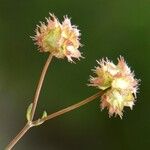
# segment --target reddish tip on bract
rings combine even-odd
[[[82,58],[81,54],[82,53],[78,50],[81,45],[79,41],[80,40],[79,38],[80,34],[79,31],[75,25],[72,25],[70,20],[68,17],[64,17],[64,20],[61,24],[59,21],[53,14],[50,14],[50,18],[46,18],[47,23],[41,23],[41,25],[36,27],[36,34],[33,38],[33,41],[34,39],[36,46],[37,44],[40,51],[41,52],[49,52],[53,55],[58,58],[62,58],[66,57],[67,58],[69,62],[74,62],[73,59],[74,58],[78,59]]]
[[[104,59],[98,61],[99,66],[96,67],[94,71],[94,73],[97,75],[94,77],[91,76],[90,81],[90,86],[94,86],[97,87],[102,90],[106,90],[106,91],[101,98],[101,109],[107,108],[109,112],[109,116],[113,116],[113,114],[118,115],[122,118],[123,114],[123,110],[125,106],[132,108],[134,104],[138,87],[139,80],[138,80],[134,78],[134,74],[130,69],[126,63],[123,57],[121,57],[118,59],[118,63],[116,66],[113,62],[109,61],[106,57],[105,61]]]

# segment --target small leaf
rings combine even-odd
[[[28,122],[31,121],[31,114],[33,103],[32,103],[28,106],[26,114],[26,119],[27,117]]]
[[[38,119],[34,125],[34,126],[38,126],[42,124],[44,122],[40,120],[42,119]]]
[[[34,126],[38,126],[42,124],[43,123],[45,122],[42,120],[42,119],[46,117],[47,117],[47,112],[45,111],[43,111],[42,117],[36,121],[36,124],[35,122]]]
[[[43,118],[47,117],[47,113],[48,112],[44,111],[42,117]]]

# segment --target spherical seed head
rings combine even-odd
[[[64,17],[64,22],[63,20],[62,25],[54,15],[50,14],[50,18],[46,18],[47,22],[45,25],[45,23],[41,23],[41,26],[37,26],[36,33],[35,37],[33,39],[35,40],[35,44],[38,45],[40,52],[49,52],[58,58],[62,58],[67,57],[68,61],[70,62],[74,62],[72,58],[75,58],[80,59],[80,57],[82,57],[80,52],[78,49],[80,46],[79,38],[80,34],[79,31],[76,26],[72,25],[71,24],[70,19],[69,19],[66,17]]]
[[[109,112],[109,115],[110,117],[114,115],[112,114],[119,115],[121,119],[123,115],[123,110],[125,106],[130,107],[132,110],[132,108],[134,104],[134,97],[131,91],[113,89],[113,88],[109,90],[101,97],[101,109],[107,108]]]
[[[138,87],[138,84],[139,80],[135,79],[133,74],[130,69],[125,62],[123,57],[120,57],[118,60],[118,64],[116,65],[112,62],[110,62],[106,57],[106,60],[103,59],[98,62],[99,65],[94,71],[96,75],[96,77],[91,77],[90,80],[91,86],[95,86],[102,90],[106,90],[101,99],[101,107],[102,109],[107,108],[109,112],[109,116],[112,116],[113,114],[118,115],[122,118],[123,112],[124,107],[126,106],[132,108],[134,104]]]
[[[97,76],[95,77],[91,77],[90,80],[92,86],[97,86],[99,89],[104,90],[110,87],[111,87],[112,82],[114,77],[114,75],[116,75],[119,71],[116,65],[115,65],[106,58],[106,60],[103,59],[99,61],[97,61],[99,65],[100,66],[95,67],[95,70],[94,71]]]

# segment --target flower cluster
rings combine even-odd
[[[113,114],[118,115],[122,118],[123,112],[123,108],[126,106],[130,107],[132,110],[136,96],[137,89],[138,85],[138,80],[134,78],[134,74],[127,65],[123,57],[121,57],[118,59],[118,63],[116,66],[114,63],[110,61],[106,58],[106,60],[102,59],[101,61],[98,61],[99,66],[95,68],[94,72],[98,76],[94,77],[91,76],[90,80],[91,86],[95,86],[102,90],[106,90],[106,92],[102,95],[101,100],[101,108],[103,109],[106,107],[109,111],[109,116],[112,116]]]
[[[94,72],[95,72],[96,76],[94,77],[91,76],[90,81],[90,86],[94,86],[99,88],[101,90],[106,90],[102,96],[101,97],[101,107],[102,109],[107,108],[109,111],[109,116],[112,116],[113,114],[118,115],[122,118],[123,114],[123,110],[125,106],[132,108],[134,104],[138,87],[138,82],[140,81],[134,78],[134,74],[127,65],[123,57],[118,58],[118,64],[116,65],[112,62],[107,59],[108,58],[98,61],[99,66],[95,68]],[[64,16],[64,20],[61,24],[59,21],[54,15],[50,14],[50,18],[46,18],[47,22],[48,23],[42,23],[41,21],[41,25],[36,27],[36,34],[33,38],[33,41],[34,39],[36,45],[38,45],[40,52],[48,52],[52,54],[54,56],[58,58],[67,58],[69,62],[74,62],[73,58],[74,58],[78,59],[83,58],[80,51],[78,50],[81,45],[79,41],[80,39],[80,33],[76,26],[75,25],[71,25],[70,19]]]
[[[62,25],[54,15],[50,14],[50,18],[46,18],[47,22],[46,24],[41,22],[41,26],[37,26],[36,33],[36,34],[33,38],[35,42],[36,45],[38,45],[40,52],[49,52],[53,55],[58,58],[62,58],[67,57],[67,58],[69,62],[73,62],[73,58],[81,59],[79,58],[82,57],[80,52],[78,49],[81,45],[79,41],[79,37],[80,35],[79,31],[76,26],[72,25],[71,24],[70,19],[69,19],[66,17],[64,17],[64,22],[63,20]]]

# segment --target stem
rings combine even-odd
[[[106,91],[101,91],[87,98],[82,101],[72,105],[68,107],[56,112],[49,115],[48,116],[41,119],[39,119],[35,121],[32,122],[33,126],[35,126],[39,124],[39,122],[43,123],[44,122],[51,119],[64,114],[75,109],[84,105],[92,101],[98,97],[102,95],[104,95],[102,94]]]
[[[50,63],[52,59],[53,55],[51,54],[49,54],[49,56],[44,66],[39,80],[38,85],[36,89],[35,95],[33,100],[33,104],[31,112],[31,122],[33,120],[35,112],[37,105],[37,104],[39,97],[40,93],[43,83],[47,70]]]
[[[52,59],[53,55],[51,54],[49,54],[49,57],[48,57],[46,62],[43,68],[38,84],[36,90],[35,95],[33,100],[33,104],[31,112],[31,118],[30,122],[27,123],[24,127],[18,134],[8,145],[6,148],[6,150],[11,150],[14,146],[23,136],[33,125],[32,126],[32,121],[34,117],[35,112],[37,105],[37,104],[39,97],[40,93],[43,83],[48,67]]]
[[[97,97],[102,96],[105,91],[101,91],[97,93],[79,102],[68,107],[56,112],[49,115],[48,116],[41,119],[39,119],[35,121],[28,122],[25,126],[19,133],[9,144],[6,148],[5,150],[11,150],[14,146],[23,136],[31,127],[39,125],[45,122],[46,121],[56,117],[64,114],[71,111],[84,105],[92,101],[97,98]]]
[[[17,135],[8,145],[5,150],[11,150],[14,146],[25,134],[31,127],[31,126],[28,122],[24,127]]]

